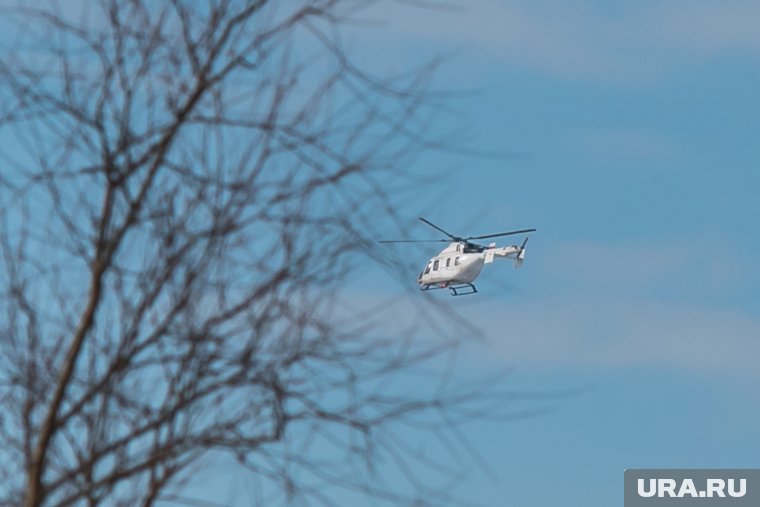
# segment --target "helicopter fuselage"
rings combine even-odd
[[[418,284],[424,289],[434,286],[446,287],[450,285],[465,284],[471,284],[478,276],[482,270],[484,265],[493,261],[494,256],[517,258],[521,251],[521,247],[511,246],[496,248],[494,243],[487,247],[476,249],[470,248],[468,244],[463,242],[453,242],[436,256],[430,259],[428,263],[418,278]]]
[[[421,285],[448,283],[458,283],[467,284],[473,282],[480,273],[485,263],[485,255],[475,253],[473,254],[464,254],[452,258],[442,256],[432,258],[419,277],[418,282]]]

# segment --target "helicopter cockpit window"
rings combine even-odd
[[[430,264],[428,264],[425,269],[424,272],[424,274],[428,274],[430,272],[431,268]]]
[[[433,264],[433,271],[437,271],[439,266],[439,260],[435,260]]]

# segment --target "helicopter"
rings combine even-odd
[[[495,257],[512,258],[515,263],[515,267],[521,267],[525,257],[525,246],[529,238],[527,236],[520,246],[514,245],[497,248],[494,242],[486,246],[474,243],[469,240],[486,239],[535,232],[537,229],[525,229],[485,235],[463,237],[451,234],[423,217],[418,217],[420,221],[446,235],[449,239],[419,240],[381,240],[380,243],[444,242],[451,242],[438,255],[430,259],[425,267],[418,277],[417,281],[422,291],[426,291],[438,289],[449,289],[452,296],[456,296],[474,294],[478,292],[473,282],[479,275],[484,265],[492,263]]]

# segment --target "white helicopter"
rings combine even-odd
[[[484,265],[492,263],[495,257],[513,258],[515,262],[515,267],[520,267],[525,257],[525,247],[528,237],[518,246],[514,245],[497,248],[495,243],[491,243],[487,246],[477,244],[470,241],[476,239],[483,239],[535,232],[537,229],[526,229],[486,235],[463,237],[453,235],[422,217],[418,217],[421,221],[446,235],[450,239],[424,240],[384,240],[379,243],[441,242],[450,242],[450,244],[436,256],[430,259],[427,265],[420,274],[417,281],[423,291],[448,288],[453,296],[473,294],[478,292],[472,282],[478,277]]]

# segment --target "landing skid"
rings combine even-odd
[[[426,291],[433,290],[449,288],[452,296],[470,295],[478,292],[476,288],[473,284],[468,283],[466,284],[451,285],[443,284],[427,284],[422,287],[421,290]]]

